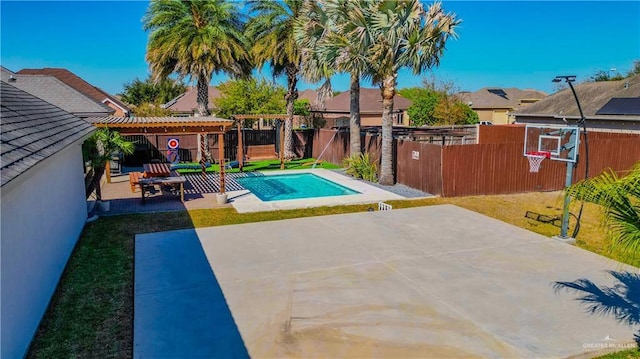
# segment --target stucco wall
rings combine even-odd
[[[1,235],[0,239],[1,301],[1,347],[0,358],[18,358],[24,355],[53,294],[68,259],[82,231],[87,215],[82,165],[81,149],[79,145],[72,145],[16,178],[13,182],[2,187],[1,198]]]

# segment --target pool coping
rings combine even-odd
[[[232,191],[227,191],[229,200],[233,207],[240,213],[244,213],[265,211],[342,205],[372,203],[390,200],[397,200],[406,199],[406,197],[375,187],[353,178],[325,169],[318,168],[316,169],[282,170],[260,172],[261,175],[268,176],[298,173],[311,173],[345,187],[360,193],[358,194],[297,199],[283,200],[264,202],[248,190]]]

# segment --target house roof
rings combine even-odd
[[[359,101],[360,107],[360,113],[365,114],[382,114],[382,99],[380,90],[372,88],[361,88]],[[350,91],[346,91],[341,93],[325,102],[325,110],[322,112],[327,112],[350,113]],[[398,94],[396,94],[394,98],[394,111],[402,111],[411,106],[412,102]]]
[[[602,119],[614,117],[621,119],[638,120],[640,116],[636,115],[621,114],[612,114],[610,110],[605,114],[598,115],[597,112],[601,109],[614,98],[636,98],[640,97],[640,75],[636,75],[626,79],[615,81],[586,82],[574,86],[577,95],[584,114],[586,118]],[[522,108],[513,114],[517,116],[555,116],[571,118],[572,117],[579,118],[580,115],[576,101],[570,88],[567,88],[525,108]]]
[[[55,77],[42,75],[26,75],[14,73],[4,67],[0,69],[0,78],[13,86],[42,99],[60,108],[65,111],[80,117],[97,116],[106,116],[114,112],[113,109],[89,97],[64,83]]]
[[[470,107],[473,109],[508,109],[512,110],[521,108],[523,106],[529,105],[528,101],[537,101],[545,98],[547,94],[540,91],[529,89],[523,90],[516,88],[503,88],[486,87],[474,92],[461,92],[455,95],[462,101],[467,104],[471,103]],[[529,100],[523,102],[522,100]]]
[[[126,112],[131,112],[131,109],[125,104],[114,96],[111,95],[99,88],[92,85],[70,71],[63,68],[44,68],[40,69],[23,69],[17,72],[17,74],[32,75],[42,75],[53,76],[82,93],[101,103],[104,103],[108,100],[119,107]]]
[[[318,99],[318,92],[314,90],[310,89],[307,89],[301,92],[298,92],[298,100],[305,99],[309,100],[310,104],[316,104]]]
[[[178,96],[172,100],[162,106],[167,109],[173,112],[188,113],[192,113],[197,107],[197,87],[189,87],[186,92]],[[209,108],[216,108],[213,104],[213,99],[221,97],[221,92],[217,87],[213,86],[209,86],[208,92],[209,96]]]
[[[43,100],[2,81],[0,85],[2,96],[0,100],[0,117],[2,124],[0,131],[0,140],[1,165],[0,174],[2,187],[40,162],[69,146],[84,139],[96,129],[91,124]]]

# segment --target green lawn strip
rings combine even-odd
[[[612,353],[605,355],[597,357],[597,359],[636,359],[640,358],[640,349],[638,348],[632,348],[634,349],[630,349]]]
[[[374,204],[363,204],[238,214],[233,208],[207,209],[179,212],[128,215],[104,217],[93,223],[87,225],[72,255],[55,294],[32,345],[28,358],[114,358],[131,357],[133,342],[133,251],[135,234],[182,229],[257,222],[326,215],[361,212],[378,207]],[[558,228],[551,225],[522,219],[523,211],[532,207],[542,213],[549,208],[556,206],[554,197],[545,197],[536,203],[531,197],[516,195],[503,196],[488,196],[388,201],[395,209],[442,204],[454,204],[547,236],[557,234]],[[601,248],[605,242],[594,241],[592,237],[603,237],[603,231],[585,226],[578,238],[585,237],[586,248],[608,254]],[[598,216],[586,209],[586,222],[598,222]],[[640,261],[627,262],[638,267]]]
[[[250,162],[242,168],[244,172],[261,171],[276,170],[280,170],[280,160],[264,160],[260,161]],[[303,159],[285,161],[285,170],[308,169],[312,169],[315,159],[311,158]],[[320,161],[315,168],[336,169],[341,168],[341,166],[326,162]],[[191,173],[201,173],[201,169],[178,169],[177,171],[182,174]],[[219,172],[219,164],[213,164],[206,168],[206,172]],[[239,168],[226,169],[226,173],[238,173],[240,172]],[[199,163],[194,162],[192,163],[185,163],[189,165],[199,166]]]
[[[28,357],[33,358],[117,358],[130,357],[132,348],[133,286],[133,240],[136,233],[160,231],[192,227],[189,216],[186,212],[168,214],[142,215],[133,215],[101,218],[97,221],[86,226],[64,272],[55,294],[37,333]]]

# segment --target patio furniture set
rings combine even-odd
[[[145,193],[155,190],[155,186],[167,187],[170,188],[172,192],[179,195],[181,202],[184,202],[184,184],[186,180],[185,176],[180,176],[176,171],[172,170],[168,164],[160,163],[150,163],[143,165],[144,172],[133,172],[129,173],[129,180],[132,192],[135,192],[136,187],[140,187],[142,203],[145,204]]]

